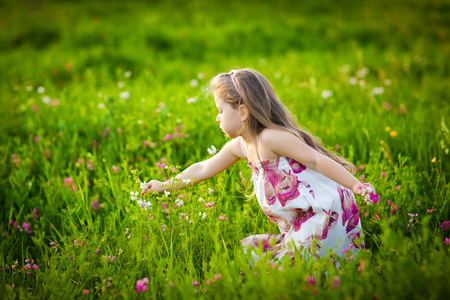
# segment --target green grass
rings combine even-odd
[[[448,1],[277,1],[271,4],[258,1],[164,1],[5,1],[0,1],[0,221],[0,293],[8,298],[189,298],[297,298],[302,297],[338,299],[395,298],[443,298],[449,291],[450,246],[442,243],[450,234],[439,225],[450,220],[449,205],[450,91],[450,6]],[[317,260],[284,262],[273,266],[264,258],[252,268],[239,245],[240,238],[259,233],[277,233],[278,228],[265,217],[254,199],[245,199],[250,192],[250,171],[243,162],[208,181],[182,192],[185,205],[174,206],[177,195],[146,196],[153,209],[142,210],[128,193],[139,190],[138,180],[163,179],[173,173],[155,166],[163,158],[179,170],[209,157],[207,148],[214,144],[218,149],[227,141],[215,122],[216,110],[211,96],[204,91],[213,75],[239,67],[251,67],[263,73],[301,124],[358,166],[357,178],[362,175],[377,188],[381,203],[370,207],[359,201],[366,248],[356,256],[341,260],[340,271],[325,257]],[[148,292],[135,293],[136,280],[149,278]],[[181,136],[165,142],[163,138],[182,124]],[[27,261],[33,259],[38,268],[26,270]],[[208,209],[199,198],[215,204]],[[332,91],[332,96],[324,99],[321,92]],[[309,284],[307,275],[317,279],[314,285]],[[101,207],[95,211],[92,203],[97,200]],[[163,201],[170,213],[161,211]],[[29,234],[22,225],[29,222]]]

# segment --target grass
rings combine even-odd
[[[274,3],[227,1],[151,2],[123,1],[0,1],[0,119],[0,232],[0,292],[8,298],[193,298],[334,298],[442,298],[449,293],[449,245],[444,243],[450,236],[444,222],[449,221],[449,105],[450,7],[446,1],[321,1],[278,1]],[[216,110],[211,97],[204,91],[211,76],[238,67],[251,67],[263,73],[273,85],[279,96],[304,126],[360,168],[356,175],[375,185],[381,200],[375,207],[359,203],[367,249],[341,260],[338,271],[327,256],[317,260],[286,262],[273,265],[265,257],[252,268],[238,242],[247,235],[279,232],[276,226],[267,219],[253,199],[247,200],[244,195],[251,193],[250,171],[243,161],[214,178],[180,193],[185,204],[177,207],[178,195],[146,196],[153,209],[143,210],[130,197],[130,192],[139,190],[139,180],[163,179],[197,161],[210,157],[206,149],[214,144],[219,149],[226,141],[215,121]],[[148,291],[135,292],[138,279],[148,278]],[[163,141],[164,136],[176,133],[182,136]],[[157,162],[171,166],[168,170],[157,167]]]

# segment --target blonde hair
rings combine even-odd
[[[279,99],[269,81],[260,73],[254,70],[248,68],[244,68],[227,73],[220,73],[210,80],[210,90],[232,105],[236,109],[243,104],[248,108],[249,114],[246,125],[252,135],[255,136],[259,134],[266,128],[278,129],[290,132],[301,139],[308,145],[317,151],[327,156],[340,164],[350,172],[354,174],[355,170],[355,166],[334,152],[327,150],[319,139],[300,126],[296,121],[293,115]]]

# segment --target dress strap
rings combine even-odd
[[[241,150],[245,158],[245,159],[249,160],[248,159],[245,152],[243,148],[242,142],[243,138],[241,136],[240,138],[240,144]]]

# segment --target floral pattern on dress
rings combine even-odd
[[[264,251],[270,251],[277,258],[281,258],[285,255],[292,255],[295,249],[300,250],[300,257],[306,259],[311,256],[319,257],[331,249],[339,256],[344,256],[350,245],[357,243],[363,246],[364,242],[360,241],[362,233],[359,212],[352,190],[343,187],[320,173],[310,169],[292,159],[283,157],[278,157],[274,159],[258,162],[248,162],[251,168],[256,197],[263,211],[280,228],[280,234],[264,234],[254,235],[241,240],[241,244],[246,247],[259,247],[261,242]]]

